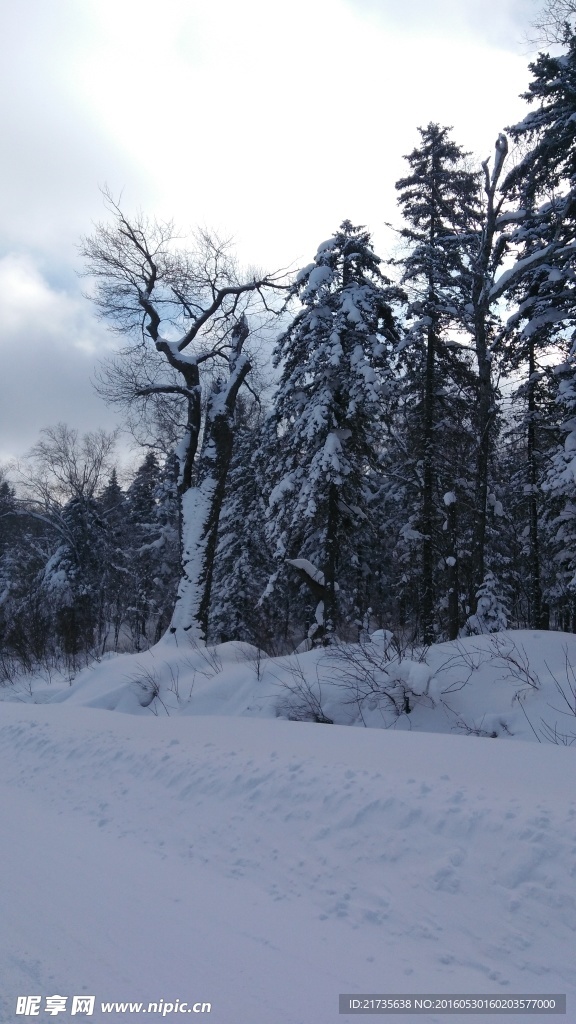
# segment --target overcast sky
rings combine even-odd
[[[185,231],[199,224],[235,237],[241,262],[270,268],[310,262],[318,246],[346,218],[372,229],[380,256],[390,242],[384,223],[397,220],[394,182],[407,172],[403,158],[418,142],[417,127],[432,121],[453,126],[455,139],[482,160],[492,153],[496,135],[528,109],[517,95],[528,87],[530,54],[524,38],[538,5],[537,0],[291,0],[287,5],[265,0],[33,0],[0,0],[2,175],[0,229],[0,461],[22,454],[36,439],[41,428],[63,420],[81,431],[114,424],[112,415],[89,384],[96,362],[115,341],[95,319],[78,278],[77,242],[104,213],[99,187],[106,183],[128,212],[138,209],[172,219]]]

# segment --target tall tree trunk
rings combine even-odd
[[[530,605],[530,624],[532,628],[542,628],[542,601],[540,569],[539,519],[538,492],[538,472],[536,446],[536,417],[537,413],[536,398],[536,367],[534,335],[530,335],[529,344],[528,412],[527,439],[528,476],[529,492],[529,583]]]
[[[501,134],[497,140],[494,164],[491,176],[488,169],[488,160],[483,165],[487,205],[479,249],[473,270],[472,300],[474,340],[478,369],[477,428],[478,432],[474,510],[475,518],[472,546],[472,580],[471,607],[476,608],[476,595],[484,580],[487,521],[487,507],[489,468],[494,441],[494,427],[496,411],[495,391],[492,375],[492,360],[490,348],[489,321],[492,303],[491,290],[494,270],[501,259],[502,251],[497,239],[497,221],[502,201],[496,202],[497,189],[508,147],[506,137]]]
[[[488,353],[485,311],[480,308],[475,327],[475,341],[478,369],[477,427],[478,433],[474,509],[475,520],[472,545],[473,572],[472,576],[473,592],[471,597],[473,603],[485,576],[485,555],[487,520],[488,476],[493,445],[493,429],[495,410],[491,364]]]
[[[457,506],[455,496],[452,492],[444,498],[447,508],[447,530],[450,541],[450,552],[447,563],[448,587],[448,640],[457,640],[460,625],[459,618],[459,572],[457,546]]]
[[[190,479],[190,485],[184,488],[181,499],[182,515],[182,575],[169,632],[177,636],[183,632],[191,642],[205,642],[208,636],[210,603],[219,520],[225,493],[226,482],[232,454],[234,431],[234,413],[238,392],[251,367],[242,350],[248,334],[248,326],[244,318],[233,328],[233,349],[229,362],[229,375],[227,380],[219,383],[208,399],[202,446],[193,481],[191,477],[183,480],[182,485]],[[184,456],[184,466],[192,465],[187,451]]]
[[[426,369],[424,396],[424,429],[423,446],[424,452],[422,507],[422,532],[423,536],[422,557],[422,582],[420,608],[422,635],[425,644],[432,644],[435,638],[434,629],[434,490],[435,477],[434,440],[435,361],[436,351],[436,323],[428,326]],[[429,297],[431,302],[436,300],[432,291]]]
[[[326,540],[325,584],[326,588],[325,609],[324,611],[326,634],[334,634],[337,623],[337,612],[336,581],[338,557],[338,528],[339,520],[338,497],[338,488],[332,483],[329,488]]]

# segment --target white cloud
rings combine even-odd
[[[153,207],[185,224],[206,223],[237,237],[248,261],[285,264],[298,257],[309,258],[317,240],[333,230],[345,216],[372,226],[395,215],[394,181],[405,172],[402,157],[417,141],[416,127],[431,120],[454,126],[456,139],[486,157],[503,126],[521,115],[524,106],[517,96],[527,85],[526,58],[474,37],[469,20],[454,18],[458,5],[451,0],[427,5],[411,0],[405,9],[421,16],[412,23],[391,15],[399,5],[384,5],[379,20],[365,16],[372,6],[335,0],[293,0],[289,7],[262,0],[220,0],[209,5],[171,0],[160,17],[152,17],[150,5],[140,6],[137,22],[130,24],[130,6],[104,1],[89,9],[94,25],[93,49],[75,60],[73,81],[92,122],[113,141],[125,164],[139,166]],[[137,205],[141,198],[131,181],[126,190],[126,204]],[[484,7],[485,21],[507,6],[493,2]]]
[[[503,126],[526,113],[518,95],[528,84],[527,58],[521,54],[522,18],[531,19],[524,0],[293,0],[285,6],[265,0],[163,0],[162,5],[143,0],[53,0],[47,5],[21,0],[17,6],[0,5],[0,87],[9,98],[0,114],[3,143],[3,186],[0,192],[0,256],[0,287],[4,315],[0,352],[8,368],[0,385],[4,391],[0,447],[19,445],[14,423],[26,424],[26,434],[63,417],[83,429],[94,427],[97,404],[88,381],[96,352],[110,342],[80,295],[74,274],[79,264],[74,245],[104,213],[97,185],[107,182],[129,211],[139,208],[174,220],[184,231],[199,223],[236,237],[241,260],[270,268],[312,258],[317,243],[332,233],[344,217],[369,226],[384,249],[384,222],[396,219],[395,181],[407,171],[402,157],[418,143],[417,126],[432,120],[454,127],[454,138],[484,160]]]
[[[62,420],[86,430],[116,422],[115,418],[96,395],[89,381],[96,357],[106,354],[113,343],[111,337],[93,317],[87,301],[80,295],[73,296],[51,287],[28,255],[9,254],[0,261],[0,290],[2,314],[2,330],[0,334],[0,359],[3,367],[0,382],[0,461],[20,454],[35,442],[40,428]]]
[[[0,344],[12,344],[15,336],[21,336],[22,342],[27,337],[38,339],[40,334],[52,343],[66,346],[65,336],[70,331],[70,323],[78,317],[78,303],[65,293],[52,290],[29,255],[8,253],[0,262],[0,294],[2,298],[2,314],[4,331],[0,338]]]

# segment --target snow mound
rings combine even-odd
[[[338,644],[281,658],[271,658],[249,644],[232,642],[212,647],[177,644],[170,637],[140,654],[110,656],[80,672],[72,685],[46,686],[46,679],[29,680],[15,692],[10,686],[0,690],[1,698],[32,703],[63,703],[143,716],[218,715],[289,719],[403,731],[468,734],[479,737],[524,740],[569,746],[576,741],[576,637],[572,634],[537,631],[508,631],[464,638],[408,653],[397,651],[391,632],[383,630],[361,644]]]

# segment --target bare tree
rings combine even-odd
[[[43,523],[56,532],[64,542],[73,543],[64,512],[66,505],[73,500],[87,507],[102,489],[115,464],[115,452],[118,430],[110,432],[100,429],[87,433],[80,437],[78,431],[63,423],[42,429],[40,439],[27,453],[22,462],[13,464],[18,495],[8,515],[32,518]]]
[[[576,27],[576,0],[545,0],[541,10],[532,23],[532,27],[535,31],[529,36],[530,43],[535,45],[550,44],[561,44],[565,43]]]
[[[41,437],[26,455],[27,469],[21,485],[24,492],[47,510],[62,506],[71,499],[92,499],[100,489],[113,468],[118,431],[107,432],[101,429],[87,433],[80,437],[78,431],[62,423],[41,430]]]
[[[213,564],[219,518],[232,450],[235,405],[238,393],[252,367],[244,346],[249,335],[248,316],[257,309],[272,312],[269,299],[276,291],[287,289],[286,272],[269,275],[254,273],[246,280],[241,280],[228,243],[204,232],[197,233],[192,251],[180,246],[172,224],[150,221],[141,214],[130,221],[107,192],[105,202],[113,218],[112,225],[102,224],[82,245],[87,274],[96,280],[95,302],[100,314],[117,332],[131,336],[132,342],[116,362],[116,373],[108,372],[104,386],[108,399],[126,407],[157,402],[160,396],[177,401],[175,424],[182,408],[182,434],[176,449],[179,466],[178,486],[181,502],[182,576],[170,630],[175,634],[182,630],[195,641],[203,641],[207,634]],[[154,359],[147,355],[152,346]]]

